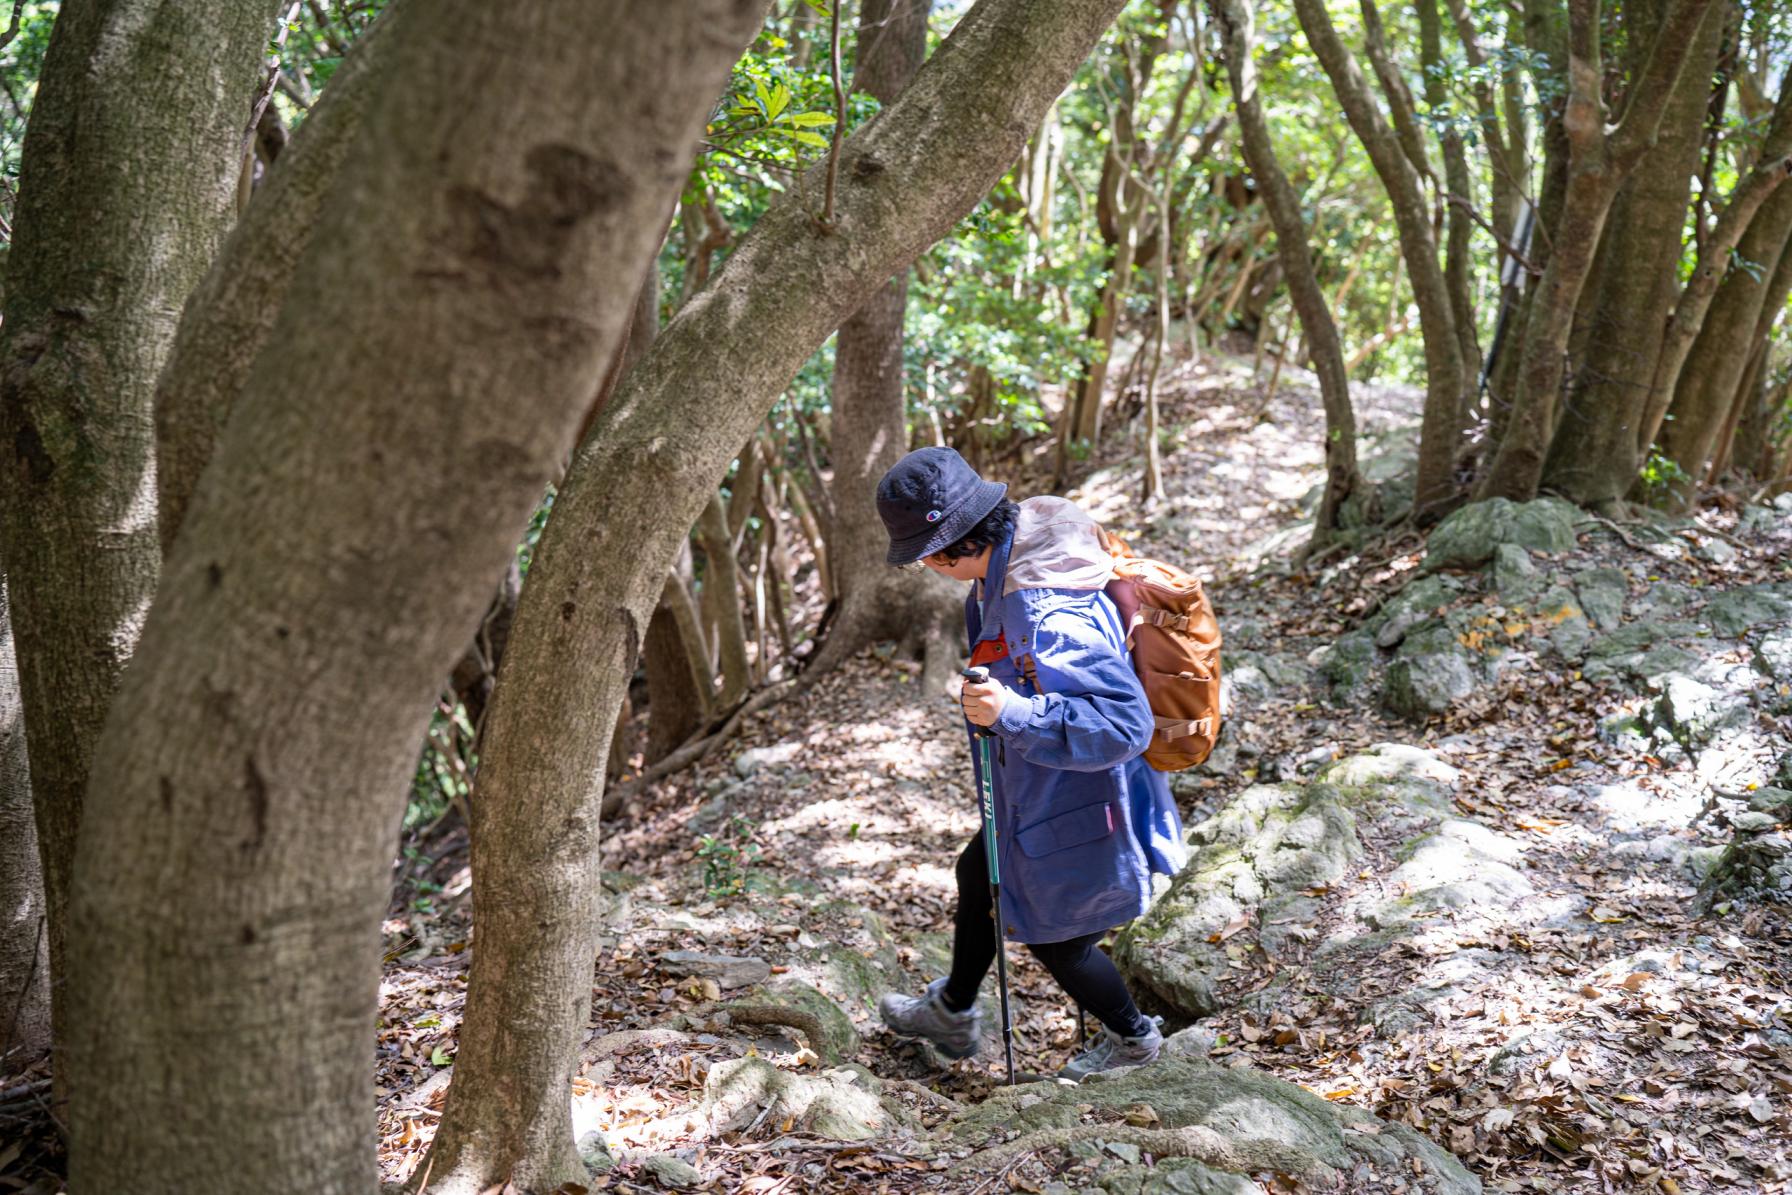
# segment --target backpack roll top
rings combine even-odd
[[[1135,557],[1123,542],[1104,531],[1105,541],[1115,558],[1115,575],[1105,590],[1121,616],[1133,662],[1156,721],[1156,733],[1143,756],[1151,766],[1167,773],[1202,764],[1212,752],[1220,731],[1221,711],[1220,629],[1200,579],[1164,561]]]

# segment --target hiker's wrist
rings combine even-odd
[[[994,727],[1000,732],[1007,735],[1014,735],[1024,730],[1029,720],[1032,708],[1031,702],[1027,697],[1012,690],[1004,688],[1002,692],[1002,702],[998,709]]]

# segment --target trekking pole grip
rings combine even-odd
[[[969,682],[979,684],[987,684],[990,679],[990,673],[988,668],[984,666],[972,666],[962,670],[961,675]],[[979,738],[989,738],[994,737],[994,732],[991,728],[973,725],[972,729],[975,736]]]

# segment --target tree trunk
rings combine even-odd
[[[0,538],[11,599],[46,901],[52,974],[63,975],[71,870],[95,742],[156,584],[158,566],[152,402],[153,386],[174,335],[174,317],[209,264],[233,217],[248,113],[274,11],[264,0],[204,0],[143,10],[94,0],[67,0],[53,27],[24,145],[0,346],[0,438],[12,455],[0,478]],[[59,1047],[70,1029],[56,983],[55,1014]]]
[[[166,363],[155,383],[154,407],[158,526],[161,549],[165,554],[184,520],[186,507],[231,408],[274,327],[297,263],[308,242],[341,163],[359,132],[362,112],[379,71],[383,44],[401,0],[356,42],[248,208],[187,302]]]
[[[722,0],[665,10],[611,0],[544,0],[527,6],[439,0],[426,20],[396,24],[363,123],[293,275],[286,303],[197,488],[95,754],[69,912],[70,1188],[192,1195],[242,1191],[364,1195],[376,1186],[371,1079],[379,975],[378,926],[387,905],[395,825],[425,711],[502,572],[628,322],[635,289],[613,281],[643,275],[728,66],[759,27],[760,9]],[[596,829],[573,818],[551,827],[562,849],[578,852]]]
[[[1433,517],[1454,492],[1453,477],[1466,382],[1448,286],[1439,263],[1430,214],[1420,187],[1419,175],[1372,100],[1365,80],[1338,38],[1322,0],[1294,0],[1300,24],[1328,76],[1348,120],[1363,145],[1390,199],[1402,252],[1420,315],[1426,359],[1426,396],[1423,410],[1413,516],[1420,520]]]
[[[1621,498],[1633,482],[1640,463],[1635,446],[1638,425],[1646,407],[1662,341],[1638,331],[1666,327],[1675,302],[1691,178],[1697,169],[1709,96],[1709,80],[1717,59],[1722,20],[1705,20],[1661,122],[1659,136],[1619,191],[1605,226],[1596,290],[1588,289],[1580,302],[1587,343],[1546,461],[1543,484],[1584,505],[1601,505]],[[1629,76],[1639,75],[1666,1],[1625,5],[1626,45],[1633,48]]]
[[[1510,420],[1477,494],[1526,501],[1535,495],[1555,428],[1575,310],[1615,194],[1643,154],[1654,144],[1663,112],[1676,87],[1699,28],[1714,0],[1671,0],[1639,77],[1633,78],[1622,120],[1608,131],[1602,98],[1599,0],[1569,0],[1568,97],[1561,122],[1569,143],[1568,177],[1559,220],[1548,232],[1553,249],[1530,305]]]
[[[904,378],[903,329],[909,275],[904,268],[840,326],[836,343],[830,449],[834,518],[828,552],[839,608],[812,665],[818,672],[838,667],[872,642],[888,638],[913,643],[917,629],[932,629],[957,608],[957,588],[933,576],[919,578],[900,574],[885,562],[888,539],[874,501],[877,483],[906,451],[908,436]],[[932,0],[866,0],[859,12],[860,51],[853,84],[888,106],[910,85],[925,58],[927,19]]]
[[[46,1052],[51,1045],[50,986],[47,928],[30,784],[23,715],[4,580],[0,577],[0,1074],[14,1074]]]
[[[1472,216],[1462,202],[1451,202],[1452,197],[1472,202],[1473,187],[1465,146],[1455,124],[1446,124],[1437,132],[1444,162],[1448,228],[1444,273],[1459,350],[1462,374],[1461,407],[1458,414],[1458,431],[1468,426],[1473,416],[1482,361],[1478,343],[1473,296]],[[1442,47],[1442,29],[1436,0],[1419,0],[1415,6],[1421,33],[1421,55],[1426,103],[1432,113],[1446,114],[1450,105]],[[1489,158],[1505,156],[1497,121],[1486,132]]]
[[[474,880],[478,934],[456,1075],[429,1165],[433,1193],[479,1191],[510,1179],[540,1185],[570,1172],[569,1082],[586,1021],[595,943],[603,757],[621,691],[675,552],[732,458],[803,364],[845,318],[963,216],[1013,162],[1027,138],[1124,0],[979,0],[900,98],[844,141],[834,225],[817,225],[826,167],[811,168],[768,208],[711,280],[667,325],[642,363],[622,383],[574,461],[540,543],[491,716],[476,813]]]
[[[735,541],[729,529],[726,508],[719,491],[712,494],[697,524],[696,531],[705,559],[700,598],[706,613],[705,624],[713,630],[723,679],[719,703],[724,709],[743,698],[751,684],[751,672],[746,649],[746,628],[741,606],[742,598]]]
[[[645,756],[647,766],[658,762],[706,726],[712,709],[712,682],[707,665],[707,651],[702,640],[701,624],[684,575],[689,566],[688,550],[680,553],[680,564],[669,571],[661,597],[650,622],[642,650],[648,687],[649,728]]]
[[[1683,372],[1672,405],[1658,435],[1661,454],[1678,465],[1686,479],[1673,485],[1669,505],[1679,509],[1689,504],[1711,458],[1748,363],[1757,324],[1772,298],[1783,304],[1786,294],[1782,286],[1792,278],[1792,269],[1781,268],[1792,227],[1792,187],[1781,186],[1759,210],[1736,250],[1741,262],[1730,269],[1719,288],[1687,358],[1698,365]]]
[[[1656,437],[1668,407],[1680,383],[1693,342],[1703,328],[1713,300],[1732,263],[1732,254],[1763,207],[1792,174],[1792,89],[1783,85],[1763,144],[1761,158],[1728,199],[1713,229],[1706,235],[1695,268],[1675,308],[1661,350],[1646,407],[1639,424],[1635,450],[1637,460],[1643,459]]]
[[[1315,275],[1299,198],[1277,161],[1258,89],[1254,60],[1254,14],[1249,0],[1210,0],[1210,10],[1222,37],[1224,58],[1234,95],[1245,157],[1275,226],[1278,252],[1320,384],[1326,416],[1326,451],[1327,483],[1315,523],[1314,545],[1327,541],[1335,530],[1343,503],[1362,486],[1356,458],[1356,430],[1339,334]]]

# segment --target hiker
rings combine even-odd
[[[965,611],[972,665],[989,668],[988,683],[965,682],[959,702],[970,727],[993,730],[993,784],[1001,917],[1008,939],[1025,944],[1071,997],[1102,1023],[1102,1035],[1058,1072],[1069,1079],[1153,1061],[1164,1041],[1157,1021],[1141,1014],[1116,967],[1097,945],[1107,932],[1141,915],[1149,901],[1153,873],[1171,874],[1187,859],[1177,811],[1164,776],[1140,758],[1154,731],[1153,713],[1128,657],[1125,633],[1113,603],[1102,593],[1115,568],[1093,519],[1071,502],[1053,496],[1010,502],[1006,485],[985,481],[952,449],[934,447],[911,452],[884,476],[877,490],[878,507],[890,538],[888,561],[971,583]],[[956,861],[957,899],[952,969],[918,996],[887,994],[879,1003],[884,1023],[901,1035],[925,1038],[950,1058],[969,1058],[980,1048],[978,991],[998,949],[982,830]]]

